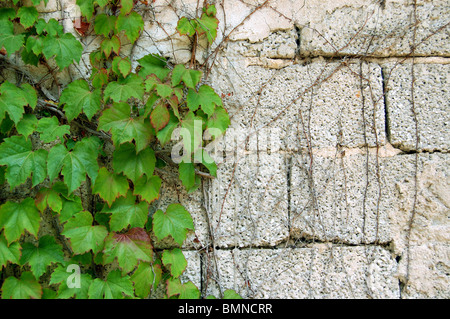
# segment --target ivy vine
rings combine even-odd
[[[150,54],[138,60],[138,67],[133,70],[131,58],[120,53],[124,39],[134,45],[144,28],[144,21],[133,0],[76,0],[83,16],[77,29],[81,38],[89,28],[102,39],[98,49],[90,53],[91,74],[89,79],[76,79],[62,89],[57,101],[46,99],[39,85],[31,82],[18,85],[5,80],[0,86],[0,184],[12,190],[24,185],[31,188],[36,196],[9,200],[0,205],[0,293],[3,298],[146,298],[160,285],[165,285],[165,298],[201,298],[200,290],[191,282],[184,283],[179,279],[188,264],[180,248],[155,251],[151,237],[153,233],[158,242],[169,237],[180,247],[194,227],[190,213],[179,203],[171,203],[165,211],[159,210],[149,216],[149,209],[159,197],[162,180],[156,171],[170,165],[177,167],[179,179],[189,193],[199,188],[203,175],[215,176],[217,167],[205,150],[205,141],[201,138],[206,130],[215,130],[216,134],[223,134],[229,125],[230,120],[220,98],[210,86],[202,83],[203,72],[186,65],[172,65],[162,55]],[[57,85],[57,73],[80,61],[85,49],[77,37],[65,31],[57,20],[40,18],[36,8],[42,0],[31,0],[31,6],[24,6],[21,0],[0,1],[0,53],[5,56],[18,55],[25,64],[47,67]],[[194,40],[203,37],[211,44],[215,40],[219,23],[214,5],[206,5],[198,18],[181,17],[177,25],[178,33]],[[169,158],[159,156],[156,150],[168,145],[176,127],[190,133],[183,137],[183,156],[177,165]],[[41,228],[47,215],[51,217],[57,233],[41,235]],[[91,196],[82,196],[81,191],[86,186]],[[232,291],[226,291],[226,297],[239,297]],[[32,143],[37,137],[41,143]],[[113,151],[105,147],[112,144]],[[196,123],[201,123],[199,133]]]

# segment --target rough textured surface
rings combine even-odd
[[[377,157],[373,152],[368,156],[362,153],[352,154],[348,151],[335,151],[335,153],[330,152],[327,157],[316,155],[311,166],[310,161],[310,156],[293,156],[292,161],[290,204],[291,232],[294,237],[320,240],[325,242],[332,241],[344,242],[351,244],[386,243],[391,240],[390,226],[388,217],[389,207],[383,206],[385,198],[390,198],[383,190],[385,186],[384,179],[389,173],[384,171],[380,163],[383,159]]]
[[[365,1],[344,0],[338,1],[327,1],[325,5],[319,1],[306,1],[304,8],[298,11],[296,15],[296,21],[302,29],[301,36],[301,53],[305,55],[329,55],[368,54],[374,56],[401,56],[410,54],[413,41],[414,25],[414,10],[413,1],[407,0]],[[447,40],[450,7],[448,1],[425,0],[417,2],[416,17],[419,22],[416,31],[416,46],[415,55],[448,55],[450,51],[450,45]],[[308,13],[313,12],[311,17]]]
[[[201,40],[194,61],[211,69],[203,68],[206,80],[221,96],[231,118],[231,127],[217,145],[218,177],[204,182],[200,190],[188,195],[180,185],[169,181],[178,176],[175,168],[166,172],[160,198],[150,208],[149,215],[178,201],[192,213],[195,227],[182,247],[189,264],[182,281],[191,281],[203,290],[202,296],[219,295],[226,289],[233,289],[248,298],[450,298],[450,199],[449,154],[450,148],[449,75],[450,55],[449,28],[450,6],[448,0],[245,0],[214,1],[220,23],[216,41],[210,46]],[[175,31],[178,17],[196,15],[197,0],[169,1],[157,0],[148,5],[136,4],[145,19],[145,30],[134,46],[122,36],[121,56],[130,56],[135,69],[138,59],[150,53],[159,53],[174,64],[191,62],[191,41]],[[80,14],[75,0],[50,0],[38,7],[44,19],[56,18],[84,44],[85,52],[81,61],[60,73],[58,80],[62,88],[76,78],[90,78],[89,54],[101,44],[93,32],[82,38],[74,30],[73,22]],[[16,56],[2,59],[2,77],[16,83],[23,80],[17,69],[43,88],[47,99],[56,100],[59,92],[47,68],[24,66]],[[27,183],[12,191],[4,187],[0,190],[1,200],[18,200],[36,193]],[[40,232],[54,234],[50,219],[46,218]],[[154,244],[159,249],[176,246],[170,239]],[[161,284],[152,297],[163,297],[165,287]],[[414,100],[411,94],[414,81]]]
[[[381,68],[374,63],[361,65],[356,61],[343,65],[341,63],[319,60],[308,63],[288,66],[279,71],[269,70],[259,66],[250,66],[242,69],[242,60],[232,61],[224,57],[224,62],[213,75],[211,82],[222,93],[233,92],[233,96],[225,99],[226,106],[233,117],[233,127],[240,130],[241,135],[250,135],[255,131],[276,129],[279,136],[275,138],[282,141],[281,148],[294,151],[308,147],[323,147],[340,145],[345,146],[381,145],[385,143],[385,116],[384,112]],[[261,81],[253,81],[256,77]]]
[[[450,226],[448,220],[450,213],[450,203],[449,194],[450,178],[449,174],[450,166],[448,155],[436,153],[419,155],[417,160],[417,187],[415,181],[416,154],[390,157],[385,163],[387,171],[385,192],[389,194],[390,205],[388,210],[391,223],[391,232],[393,237],[392,246],[394,253],[400,257],[399,268],[399,275],[402,280],[409,275],[410,285],[402,295],[409,298],[447,298],[450,292],[449,287],[449,273],[450,265],[449,254]],[[416,204],[414,210],[414,201],[416,197]],[[409,259],[409,272],[408,269],[408,257]]]
[[[218,172],[218,178],[211,183],[210,204],[212,215],[211,219],[215,235],[215,244],[221,247],[247,246],[273,246],[287,238],[288,231],[287,183],[286,178],[285,158],[279,154],[268,155],[264,153],[257,153],[237,157],[233,160],[228,157],[226,163],[222,164]]]
[[[399,298],[399,286],[396,278],[397,264],[388,251],[380,247],[366,246],[345,247],[322,244],[312,244],[309,248],[285,248],[273,250],[242,250],[220,251],[217,255],[218,270],[220,286],[224,289],[234,289],[245,297],[262,298]],[[220,294],[212,279],[209,286],[209,293],[216,295]]]
[[[387,84],[386,105],[389,117],[389,129],[391,141],[393,145],[406,151],[414,150],[441,151],[450,149],[450,115],[448,102],[450,98],[450,64],[413,64],[409,59],[408,63],[401,64],[389,63],[384,66]],[[413,89],[411,86],[413,75],[415,80]],[[411,97],[414,88],[414,99]],[[415,145],[418,138],[418,146]]]

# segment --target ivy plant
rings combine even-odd
[[[205,150],[205,141],[201,138],[206,129],[214,129],[223,134],[231,122],[219,96],[212,87],[202,83],[203,71],[183,65],[172,65],[164,56],[149,54],[134,62],[122,53],[122,45],[136,43],[144,29],[144,19],[133,0],[76,0],[81,12],[81,27],[77,28],[79,36],[64,32],[63,26],[55,19],[43,19],[36,8],[41,0],[30,0],[27,7],[21,0],[2,1],[0,12],[0,53],[6,57],[19,56],[28,65],[46,67],[61,91],[54,100],[50,100],[39,83],[13,83],[6,80],[0,84],[0,182],[4,191],[19,195],[4,198],[0,208],[0,298],[148,298],[159,285],[164,285],[164,298],[201,298],[200,290],[191,282],[179,280],[188,265],[181,248],[189,232],[194,231],[193,219],[187,209],[177,202],[171,203],[164,211],[155,207],[163,181],[159,171],[175,165],[182,184],[189,193],[197,189],[204,174],[215,177],[217,167]],[[198,18],[181,17],[176,28],[180,35],[191,37],[205,37],[211,45],[215,40],[219,23],[214,5],[206,5]],[[87,54],[80,40],[87,32],[100,38],[99,46],[89,54],[91,73],[89,78],[77,78],[63,88],[58,81],[58,74],[80,61],[83,54]],[[157,152],[168,145],[175,128],[184,129],[183,158],[178,164]],[[157,252],[154,247],[157,242],[168,238],[173,240],[174,248]],[[46,229],[50,219],[53,231]],[[228,291],[226,296],[236,296]]]

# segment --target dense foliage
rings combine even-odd
[[[133,0],[77,0],[82,16],[78,30],[82,38],[89,29],[102,39],[99,48],[90,53],[91,75],[89,79],[78,78],[65,87],[54,102],[46,98],[36,83],[12,83],[5,80],[0,86],[0,183],[12,190],[21,187],[31,188],[36,197],[10,198],[0,206],[0,281],[2,298],[147,298],[158,285],[165,285],[165,298],[200,298],[200,290],[191,282],[181,282],[180,277],[188,264],[180,248],[155,251],[151,237],[159,241],[169,237],[180,247],[194,226],[190,213],[179,203],[171,203],[165,211],[148,212],[160,195],[162,180],[157,171],[169,166],[170,158],[159,157],[156,151],[169,144],[173,132],[177,127],[183,131],[183,155],[177,163],[170,164],[178,169],[180,180],[189,193],[200,187],[202,174],[216,175],[217,166],[205,150],[204,131],[214,129],[215,135],[223,133],[230,123],[228,115],[214,89],[202,82],[203,72],[183,65],[172,65],[162,56],[150,54],[138,60],[138,67],[133,70],[130,58],[121,54],[122,42],[135,43],[143,31],[144,21]],[[41,18],[36,8],[42,0],[32,0],[29,7],[19,0],[2,1],[0,12],[0,48],[4,56],[19,55],[25,64],[47,67],[53,75],[80,61],[85,49],[77,36],[66,32],[58,20]],[[205,37],[210,45],[216,39],[218,22],[214,5],[206,5],[198,18],[181,17],[176,28],[180,35],[193,38]],[[55,233],[40,231],[50,218]],[[227,291],[227,296],[236,297],[233,292]],[[105,149],[108,144],[113,146],[113,151]]]

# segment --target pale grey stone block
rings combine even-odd
[[[390,195],[386,192],[385,179],[389,174],[383,167],[382,158],[378,158],[373,152],[368,156],[361,151],[356,154],[349,154],[350,150],[346,151],[347,155],[342,156],[341,151],[334,150],[323,156],[313,154],[312,158],[308,155],[295,155],[292,159],[290,190],[290,207],[291,233],[295,238],[313,240],[341,242],[351,244],[376,243],[388,243],[391,239],[391,233],[387,206]]]
[[[277,298],[283,299],[328,298],[350,299],[355,298],[399,298],[399,285],[396,277],[397,269],[397,263],[388,250],[377,246],[363,246],[345,247],[321,244],[314,244],[307,248],[255,249],[218,251],[216,256],[218,276],[209,280],[207,295],[219,296],[220,290],[233,289],[245,298],[262,298],[266,299]]]
[[[450,150],[450,78],[450,64],[414,64],[414,105],[412,97],[412,62],[410,60],[402,64],[389,63],[384,66],[385,79],[387,84],[386,103],[389,120],[390,141],[394,146],[406,151],[416,150],[416,140],[418,136],[418,150]]]
[[[210,185],[210,197],[208,201],[208,207],[210,207],[210,219],[215,239],[215,245],[220,247],[247,246],[273,246],[285,240],[288,235],[288,217],[286,168],[284,155],[278,154],[267,154],[262,152],[256,154],[252,153],[235,158],[227,157],[225,162],[219,166],[217,177]]]
[[[296,21],[301,29],[301,45],[300,54],[305,55],[326,55],[330,56],[343,55],[402,56],[410,54],[415,31],[416,36],[415,45],[416,43],[415,55],[434,55],[445,56],[450,53],[450,45],[448,41],[448,27],[450,7],[448,1],[442,0],[434,0],[418,1],[416,13],[418,24],[414,32],[414,7],[412,1],[405,0],[379,1],[325,1],[316,0],[310,2],[296,13]]]
[[[270,70],[257,66],[245,66],[242,61],[236,60],[224,59],[211,75],[210,81],[220,94],[234,93],[224,98],[224,104],[231,116],[232,127],[246,135],[264,129],[277,129],[278,138],[281,142],[280,149],[296,151],[310,147],[319,148],[339,145],[352,147],[384,145],[386,141],[385,132],[385,117],[381,68],[375,63],[363,63],[361,70],[358,62],[350,61],[345,64],[316,60],[309,64],[295,64],[279,70]],[[362,73],[362,80],[358,74]]]

